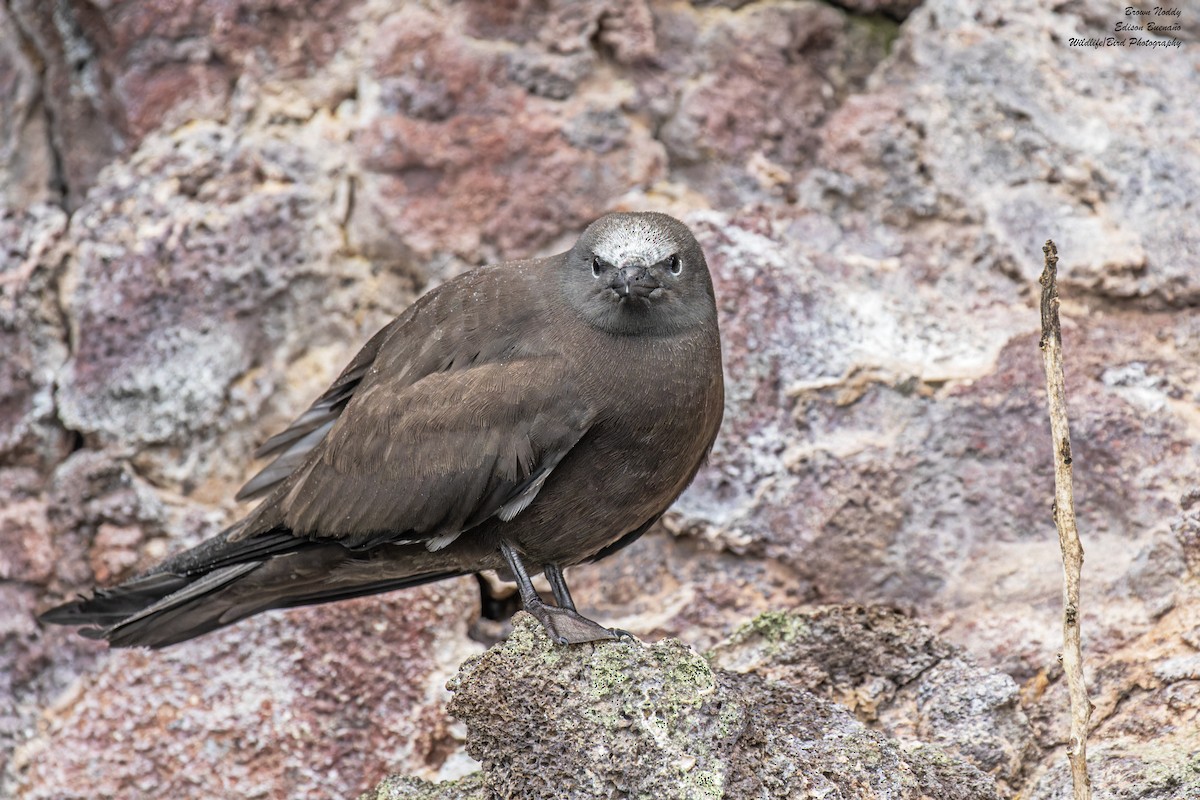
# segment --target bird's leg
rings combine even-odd
[[[516,581],[524,609],[539,621],[554,640],[560,644],[573,644],[617,638],[620,634],[584,617],[574,610],[573,604],[568,607],[547,606],[538,595],[531,581],[520,556],[514,548],[506,542],[501,542],[500,549]],[[559,585],[568,604],[571,603],[561,571],[556,567],[545,570],[560,604],[563,598],[559,596]]]
[[[556,602],[559,607],[572,611],[577,611],[560,566],[552,564],[544,566],[543,573],[549,582]]]

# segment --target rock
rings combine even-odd
[[[385,19],[372,45],[362,126],[356,134],[363,170],[348,228],[355,247],[370,250],[386,247],[384,240],[399,240],[418,260],[429,261],[450,254],[474,266],[498,258],[525,257],[568,229],[590,221],[631,186],[647,184],[661,177],[665,161],[661,147],[642,126],[630,126],[618,109],[626,92],[619,87],[578,92],[573,88],[592,71],[594,60],[564,45],[578,34],[564,34],[557,54],[540,47],[522,48],[502,59],[495,48],[461,36],[435,12],[410,5]],[[565,4],[551,15],[557,24],[591,26],[590,5]],[[467,28],[505,26],[476,4],[468,10]],[[590,131],[572,134],[581,113],[609,120],[599,138]]]
[[[1038,755],[1031,726],[1020,704],[1018,686],[1008,675],[983,667],[961,650],[934,636],[927,627],[889,608],[853,606],[832,606],[797,612],[771,612],[761,615],[710,651],[709,658],[713,666],[762,677],[820,695],[847,707],[861,720],[910,747],[932,743],[999,780],[1002,788],[1015,790],[1026,764]]]
[[[688,217],[698,229],[717,285],[728,374],[726,422],[707,467],[677,506],[676,530],[702,532],[738,556],[770,559],[791,569],[801,600],[869,601],[916,608],[958,628],[973,653],[1004,653],[1004,668],[1023,682],[1053,657],[1058,625],[1052,613],[1037,624],[1027,610],[1058,603],[1058,555],[1047,503],[1052,484],[1040,360],[1036,358],[1036,318],[1015,292],[1000,293],[989,275],[947,263],[975,298],[991,297],[970,313],[944,313],[923,290],[914,254],[880,252],[833,259],[826,252],[856,244],[819,220],[760,209],[729,216],[706,212]],[[1135,392],[1102,376],[1115,365],[1135,363],[1160,340],[1178,342],[1200,362],[1199,339],[1185,337],[1200,317],[1149,313],[1095,317],[1071,315],[1065,342],[1073,368],[1072,401],[1081,404],[1073,424],[1077,507],[1090,536],[1092,580],[1105,587],[1107,611],[1094,619],[1105,641],[1126,642],[1173,602],[1183,566],[1178,550],[1167,542],[1167,523],[1189,478],[1184,454],[1196,451],[1187,409],[1170,398],[1192,396],[1192,356],[1172,361],[1181,376]],[[1152,529],[1137,520],[1160,520]]]
[[[1200,795],[1200,754],[1200,742],[1193,740],[1191,756],[1184,751],[1167,750],[1144,744],[1128,746],[1104,745],[1089,749],[1088,758],[1095,800],[1117,800],[1121,798],[1138,798],[1142,800],[1190,800]],[[1030,800],[1070,800],[1073,796],[1069,766],[1064,756],[1041,780],[1028,796]]]
[[[294,337],[294,308],[307,304],[334,309],[350,300],[337,290],[340,268],[361,276],[366,264],[336,256],[341,235],[327,195],[336,181],[330,164],[303,150],[298,137],[287,145],[272,137],[240,137],[220,125],[197,124],[175,135],[149,138],[131,161],[114,170],[73,217],[72,255],[64,278],[63,301],[71,319],[75,348],[59,380],[58,411],[67,426],[106,446],[140,450],[144,468],[168,482],[203,483],[221,465],[181,464],[178,446],[187,441],[193,454],[197,443],[261,409],[283,368],[274,355],[277,346]],[[336,316],[323,331],[304,326],[315,337],[348,334]],[[329,148],[316,124],[309,145]],[[241,413],[232,416],[227,408],[231,393],[240,400]]]
[[[443,713],[444,683],[460,660],[477,648],[464,637],[473,582],[461,581],[392,595],[257,617],[248,623],[164,651],[128,650],[111,653],[42,717],[42,736],[16,749],[9,769],[12,792],[28,800],[74,796],[138,796],[154,789],[178,796],[197,792],[197,776],[205,775],[203,793],[214,796],[333,796],[362,791],[399,763],[408,771],[434,776],[459,745]]]
[[[926,627],[895,610],[879,607],[832,606],[803,612],[768,612],[757,617],[710,651],[712,665],[737,672],[752,672],[770,680],[783,682],[850,703],[851,709],[873,720],[878,716],[880,700],[891,702],[897,689],[909,685],[942,661],[956,655],[956,649],[933,636]],[[867,697],[860,692],[884,679],[892,685],[888,696]]]
[[[1095,705],[1092,718],[1093,730],[1087,750],[1095,800],[1149,799],[1154,800],[1192,800],[1200,789],[1200,654],[1200,603],[1184,602],[1162,616],[1153,627],[1130,646],[1104,659],[1103,666],[1092,670],[1088,677],[1089,693]],[[1071,780],[1064,747],[1067,728],[1065,688],[1054,682],[1046,693],[1028,706],[1047,756],[1031,772],[1026,791],[1031,800],[1066,800],[1071,797]]]
[[[459,780],[433,784],[419,779],[397,776],[387,778],[371,790],[361,795],[358,800],[489,800],[492,795],[488,792],[482,773],[476,773]]]
[[[714,205],[728,208],[761,199],[794,200],[794,177],[810,164],[819,147],[819,129],[844,95],[861,88],[871,70],[886,54],[888,35],[864,31],[843,12],[829,5],[806,2],[761,2],[746,5],[734,14],[697,14],[674,7],[659,9],[658,61],[664,73],[645,75],[639,86],[640,105],[661,120],[660,137],[667,148],[675,176],[700,189]]]
[[[26,49],[27,41],[9,5],[0,6],[0,206],[16,207],[59,200],[58,177],[50,140],[50,123],[44,106],[42,81],[36,62],[30,58]]]
[[[158,493],[127,464],[115,460],[106,454],[83,450],[64,461],[55,472],[41,500],[46,506],[46,514],[53,527],[54,576],[59,587],[82,589],[97,568],[108,571],[109,578],[124,579],[153,564],[152,555],[137,548],[142,542],[157,539],[161,545],[173,515]]]
[[[160,128],[172,128],[192,120],[220,118],[234,100],[233,91],[247,73],[254,82],[280,80],[305,83],[305,93],[316,102],[330,102],[353,91],[339,77],[333,63],[359,4],[350,0],[324,0],[302,4],[249,0],[221,9],[196,0],[164,5],[147,0],[98,6],[63,3],[52,12],[33,0],[16,0],[7,7],[19,32],[18,42],[44,69],[39,99],[45,104],[52,158],[60,161],[51,177],[69,209],[79,207],[107,163],[135,151],[144,136]],[[37,186],[29,199],[36,199],[44,189]],[[33,114],[33,125],[40,125],[41,114]],[[311,78],[317,76],[333,77],[332,81]]]
[[[904,19],[920,5],[919,0],[849,0],[844,3],[844,7],[860,14],[882,14],[894,19]]]
[[[574,93],[579,83],[592,69],[591,59],[584,54],[560,55],[519,50],[508,59],[509,75],[512,81],[522,86],[531,94],[563,101]]]
[[[648,645],[630,640],[567,648],[554,646],[537,623],[521,612],[507,641],[464,663],[449,687],[454,694],[449,710],[467,725],[467,751],[483,765],[484,796],[606,798],[614,793],[655,798],[857,796],[867,793],[897,798],[996,798],[995,786],[985,774],[931,746],[909,751],[863,726],[846,710],[801,688],[715,668],[702,656],[673,639]]]
[[[33,585],[45,585],[54,573],[54,549],[52,543],[53,536],[44,504],[37,497],[40,481],[36,472],[27,468],[0,469],[0,496],[6,497],[7,503],[0,511],[0,581],[17,581]]]
[[[0,351],[5,355],[0,361],[0,458],[6,464],[20,464],[46,471],[68,454],[71,438],[58,419],[53,398],[55,375],[68,355],[62,310],[57,304],[53,288],[63,254],[67,217],[59,207],[36,203],[23,209],[0,208],[0,287]]]
[[[1171,87],[1195,83],[1187,58],[1133,56],[1133,60],[1113,59],[1111,50],[1070,46],[1066,39],[1112,36],[1115,22],[1123,20],[1122,6],[1106,2],[1056,10],[1031,0],[987,9],[966,0],[938,0],[922,4],[907,20],[890,62],[875,77],[870,105],[889,95],[887,103],[903,109],[903,135],[897,141],[894,127],[867,154],[888,158],[893,170],[875,175],[884,185],[915,181],[935,189],[939,198],[935,216],[945,219],[958,213],[975,220],[995,243],[994,252],[1027,283],[1035,280],[1041,268],[1040,248],[1051,230],[1066,264],[1060,280],[1064,293],[1083,292],[1103,297],[1147,300],[1149,305],[1182,307],[1193,304],[1200,287],[1200,272],[1188,268],[1198,234],[1173,212],[1200,182],[1200,162],[1177,155],[1180,132],[1197,126],[1196,114]],[[902,157],[908,141],[916,143],[915,158]],[[852,102],[840,112],[857,113],[862,104]],[[1046,35],[1045,45],[1035,43],[1034,30]],[[860,148],[862,143],[843,139],[843,146]],[[832,134],[840,128],[836,120],[825,129]],[[875,197],[887,201],[890,189]]]
[[[1178,519],[1172,523],[1172,530],[1179,544],[1189,571],[1195,577],[1200,577],[1200,486],[1186,493],[1181,501],[1182,512]]]
[[[941,638],[881,615],[873,637],[850,616],[809,620],[823,645],[761,668],[846,706],[895,741],[940,744],[1023,794],[1063,792],[1059,582],[1034,289],[1044,239],[1058,241],[1078,513],[1086,552],[1082,625],[1096,715],[1097,797],[1128,783],[1151,798],[1185,785],[1192,742],[1172,725],[1193,716],[1200,540],[1193,465],[1200,460],[1200,272],[1191,209],[1200,190],[1195,74],[1188,31],[1157,49],[1074,48],[1068,38],[1109,35],[1124,6],[1103,2],[986,4],[973,0],[817,3],[800,0],[453,2],[241,0],[233,4],[14,0],[0,7],[0,604],[0,739],[0,794],[61,795],[84,770],[36,773],[13,755],[85,747],[54,721],[101,683],[101,696],[125,703],[111,676],[132,663],[35,621],[35,613],[104,577],[117,579],[218,530],[241,513],[230,495],[253,470],[252,449],[303,409],[365,340],[427,287],[478,263],[557,250],[608,208],[666,209],[694,225],[708,253],[720,300],[729,392],[725,426],[707,468],[658,528],[614,558],[570,570],[579,603],[611,624],[704,651],[756,613],[808,603],[898,606]],[[290,790],[280,763],[352,763],[313,792],[343,795],[376,782],[385,765],[433,779],[459,776],[468,760],[439,703],[405,696],[388,707],[399,719],[409,701],[434,744],[409,760],[406,728],[382,732],[370,747],[401,758],[344,762],[338,739],[289,739],[279,710],[241,717],[245,735],[278,746],[236,780]],[[163,723],[146,773],[180,796],[212,796],[213,761],[162,756],[191,752],[193,733]],[[137,703],[175,697],[182,666],[168,654],[140,665]],[[371,696],[378,653],[361,642],[359,666],[340,672],[348,693]],[[348,640],[278,634],[314,665]],[[243,664],[224,639],[203,668],[222,687]],[[262,668],[255,678],[291,697],[297,681]],[[827,658],[892,653],[891,658],[842,669]],[[408,602],[405,595],[352,606],[367,615]],[[470,587],[449,588],[474,631]],[[294,653],[265,634],[240,633],[273,653]],[[286,617],[298,631],[340,611]],[[749,657],[767,643],[750,636],[737,652]]]

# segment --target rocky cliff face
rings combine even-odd
[[[1094,702],[1095,797],[1190,798],[1200,777],[1200,494],[1200,229],[1191,210],[1200,191],[1195,20],[1182,8],[1181,30],[1146,38],[1173,47],[1079,47],[1070,39],[1107,36],[1126,13],[1119,3],[861,2],[384,2],[380,0],[89,3],[6,0],[0,21],[0,605],[0,793],[28,798],[119,796],[350,796],[392,772],[429,779],[459,776],[503,754],[468,699],[483,691],[479,664],[519,671],[510,643],[463,669],[450,716],[443,684],[479,646],[466,637],[478,614],[472,581],[262,617],[163,653],[114,653],[33,621],[37,610],[96,581],[115,581],[215,531],[242,511],[230,500],[256,445],[305,406],[367,337],[427,287],[482,262],[561,249],[590,219],[611,208],[658,208],[685,218],[706,246],[720,301],[729,393],[726,424],[710,463],[662,526],[614,559],[573,572],[572,587],[587,611],[655,641],[671,659],[710,649],[759,611],[838,602],[900,607],[939,637],[890,651],[865,632],[844,666],[795,669],[724,643],[711,652],[712,687],[731,704],[763,703],[804,727],[810,743],[851,727],[882,761],[920,772],[894,742],[918,742],[1030,799],[1066,798],[1064,689],[1058,664],[1059,572],[1034,290],[1045,238],[1059,243],[1079,519],[1086,550],[1083,629]],[[605,658],[653,681],[647,654],[617,644],[562,657],[561,675],[589,679]],[[760,735],[744,729],[717,754],[729,777]],[[996,730],[974,729],[968,702],[1013,711]],[[472,779],[480,792],[500,790],[489,773]],[[800,692],[848,706],[856,720]]]

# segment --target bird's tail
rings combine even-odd
[[[41,621],[54,624],[91,626],[79,631],[90,638],[104,639],[116,647],[145,646],[156,648],[182,642],[266,610],[328,602],[404,588],[466,574],[462,571],[446,571],[446,564],[420,545],[384,545],[368,551],[353,551],[335,543],[315,542],[297,537],[288,531],[277,531],[234,542],[228,541],[232,528],[144,574],[119,585],[50,609],[40,616]]]

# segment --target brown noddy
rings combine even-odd
[[[256,454],[275,458],[240,490],[239,499],[264,498],[252,512],[222,533],[128,581],[49,610],[40,617],[47,623],[90,626],[80,632],[116,645],[160,647],[189,639],[263,611],[340,600],[493,569],[517,583],[523,607],[561,644],[612,638],[617,634],[576,612],[562,569],[604,557],[633,542],[656,521],[691,482],[711,448],[722,418],[724,394],[717,315],[711,278],[700,246],[684,223],[661,213],[615,213],[594,221],[569,251],[551,257],[510,262],[465,273],[427,293],[369,340],[325,393],[285,430],[268,440]],[[529,579],[541,571],[548,580],[556,605],[544,603]]]

